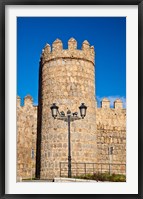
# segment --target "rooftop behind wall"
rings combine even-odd
[[[53,42],[52,47],[48,44],[46,44],[46,45],[42,51],[41,59],[43,64],[48,61],[59,58],[64,58],[77,59],[81,59],[89,61],[93,63],[94,65],[94,54],[95,56],[94,48],[92,45],[91,47],[89,43],[86,39],[82,44],[82,48],[81,50],[77,49],[77,42],[74,38],[70,38],[68,42],[68,49],[63,49],[63,44],[61,40],[59,39],[57,39]]]

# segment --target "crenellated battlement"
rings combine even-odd
[[[21,99],[18,95],[17,98],[17,107],[25,107],[29,106],[32,107],[37,107],[33,104],[33,100],[32,96],[28,95],[24,97],[24,105],[22,106],[21,103]]]
[[[111,104],[109,99],[107,98],[103,98],[101,102],[101,108],[105,109],[109,109]],[[112,108],[117,109],[123,109],[123,104],[122,100],[118,98],[118,100],[117,98],[114,102],[114,107]]]
[[[41,60],[42,64],[43,64],[52,60],[58,59],[60,58],[67,59],[65,58],[74,59],[80,59],[89,61],[93,63],[94,65],[94,60],[95,54],[94,47],[92,46],[90,46],[89,42],[87,40],[83,41],[81,50],[77,49],[77,42],[74,38],[70,38],[68,41],[68,49],[63,49],[63,44],[61,40],[60,39],[56,39],[52,44],[52,49],[51,46],[48,44],[46,44],[46,45],[42,51]]]
[[[33,100],[32,96],[28,95],[24,97],[24,106],[36,106],[33,104]],[[110,104],[111,106],[110,100],[107,98],[103,98],[101,102],[101,107],[97,107],[99,108],[103,108],[104,109],[109,108],[110,110]],[[114,107],[112,108],[117,109],[124,109],[123,107],[123,103],[121,99],[119,99],[119,98],[114,101]],[[21,107],[20,106],[22,107],[21,103],[21,99],[18,95],[17,97],[17,107]]]

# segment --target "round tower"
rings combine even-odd
[[[54,102],[59,108],[59,112],[63,111],[66,113],[68,109],[72,112],[79,112],[79,107],[83,102],[87,107],[87,113],[85,118],[71,122],[71,163],[95,163],[97,158],[96,135],[96,123],[95,119],[96,115],[95,86],[94,56],[94,47],[89,44],[87,40],[83,42],[81,51],[77,49],[77,41],[72,37],[68,42],[68,49],[63,50],[63,45],[61,40],[57,39],[52,43],[52,51],[49,44],[46,45],[42,52],[40,64],[41,68],[39,82],[40,80],[39,110],[40,116],[37,118],[40,118],[41,146],[40,148],[41,152],[40,164],[40,179],[52,179],[60,176],[61,168],[60,169],[61,162],[67,163],[68,159],[68,127],[66,122],[59,120],[53,119],[50,108]]]

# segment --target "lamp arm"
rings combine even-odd
[[[59,116],[60,114],[59,109],[57,112]]]

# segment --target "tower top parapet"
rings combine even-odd
[[[89,42],[87,40],[83,41],[81,49],[77,49],[77,42],[74,38],[70,38],[68,41],[68,49],[63,49],[63,44],[61,40],[60,39],[56,39],[52,44],[52,49],[51,46],[48,44],[46,44],[46,45],[42,51],[41,60],[42,65],[45,64],[45,63],[55,59],[64,58],[77,59],[81,59],[89,61],[93,63],[94,65],[94,60],[95,54],[94,47],[92,46],[90,46]]]

